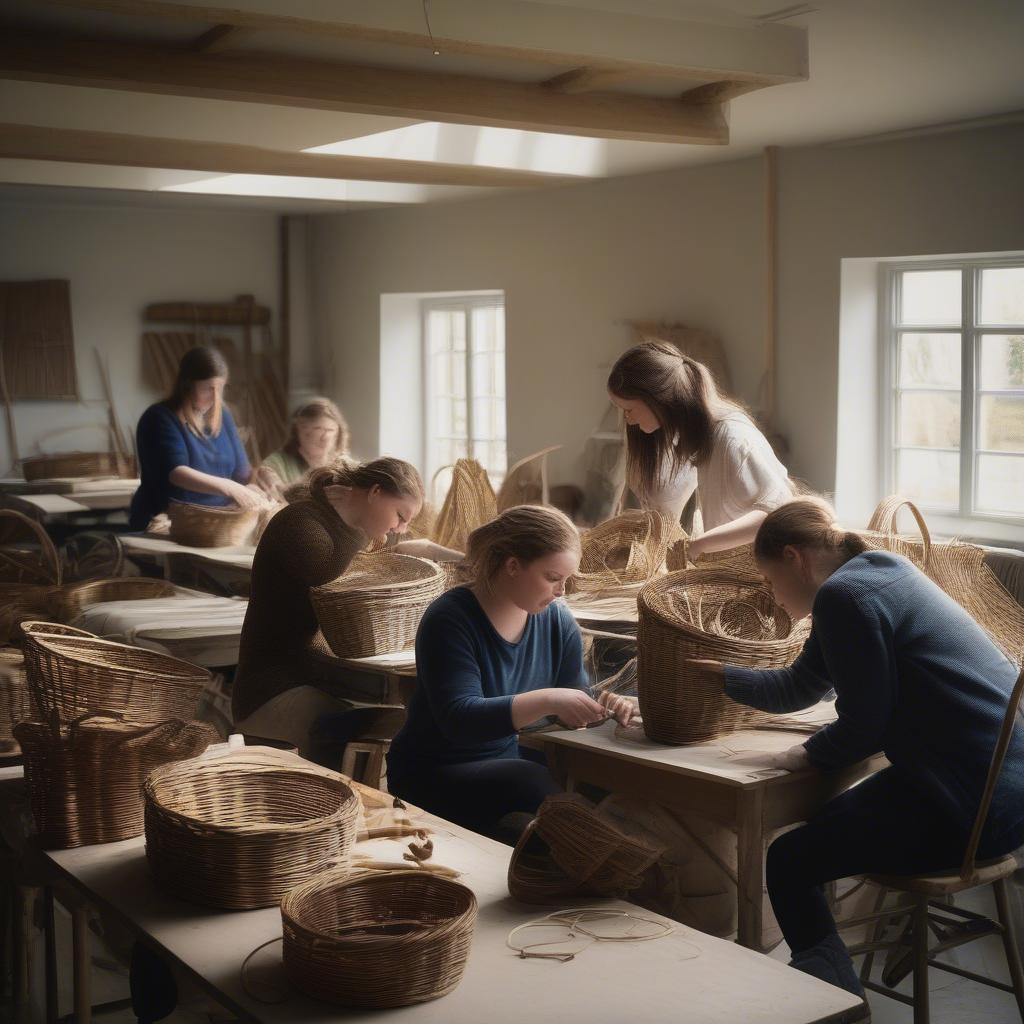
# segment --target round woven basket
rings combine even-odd
[[[16,756],[19,752],[19,745],[13,734],[14,727],[19,723],[31,718],[31,698],[24,667],[24,658],[21,651],[12,647],[0,649],[0,756]]]
[[[102,716],[87,716],[56,734],[45,722],[25,721],[15,726],[14,733],[22,748],[31,806],[42,845],[46,848],[62,848],[120,841],[143,833],[142,783],[152,770],[167,763],[197,756],[219,737],[211,724],[174,720],[146,728]]]
[[[773,717],[736,703],[724,694],[720,675],[693,669],[690,659],[710,659],[729,664],[761,669],[784,667],[796,659],[810,630],[808,619],[794,625],[782,608],[776,605],[764,580],[726,567],[709,566],[666,575],[641,589],[638,599],[638,698],[646,736],[662,743],[681,744],[704,742],[742,727],[755,727]]]
[[[420,620],[428,605],[445,591],[445,576],[438,564],[422,558],[395,554],[376,554],[368,556],[357,556],[343,576],[329,584],[310,589],[311,601],[324,636],[335,656],[342,658],[360,658],[405,650],[412,647]]]
[[[85,631],[52,623],[28,621],[21,624],[28,681],[38,712],[45,721],[67,725],[90,711],[116,714],[132,724],[150,725],[173,719],[191,720],[201,693],[211,677],[206,669],[158,652],[101,639]]]
[[[236,506],[210,506],[181,502],[172,500],[168,508],[170,523],[169,539],[184,546],[193,547],[223,547],[243,545],[256,528],[259,515],[258,509],[243,509]]]
[[[58,618],[65,620],[75,619],[88,605],[107,602],[161,598],[171,596],[175,593],[175,585],[169,581],[139,577],[118,577],[107,579],[99,579],[63,586],[57,601]]]
[[[283,959],[288,978],[301,991],[314,998],[349,1007],[375,1009],[404,1006],[428,1001],[449,994],[460,982],[469,953],[477,912],[477,901],[472,891],[462,884],[423,871],[412,870],[381,873],[335,871],[316,878],[286,894],[281,905],[284,932]]]
[[[593,592],[647,582],[662,570],[670,546],[683,536],[681,528],[667,517],[655,511],[630,510],[604,522],[583,534],[580,568],[571,581],[572,589],[578,592]]]
[[[356,835],[360,801],[341,776],[323,769],[291,767],[252,753],[244,757],[169,765],[152,773],[144,785],[146,853],[154,878],[166,890],[183,899],[209,907],[232,911],[275,905],[288,890],[335,865],[347,866]]]

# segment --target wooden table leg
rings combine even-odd
[[[89,934],[88,913],[84,905],[77,904],[71,910],[73,942],[74,990],[74,1008],[76,1024],[90,1024],[92,1013],[91,988],[91,964]]]
[[[737,813],[737,863],[738,943],[748,948],[759,949],[761,945],[764,874],[763,789],[759,787],[744,791],[739,795]]]
[[[15,970],[14,1003],[17,1008],[29,1007],[34,976],[35,905],[39,890],[36,886],[20,885],[16,888],[18,908],[17,912],[16,963]]]
[[[44,889],[44,946],[46,1019],[48,1024],[56,1024],[59,1017],[57,969],[54,899],[52,886],[47,885]]]

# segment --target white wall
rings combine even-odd
[[[457,203],[317,217],[313,223],[313,269],[317,336],[333,353],[335,389],[363,451],[380,435],[380,298],[383,293],[498,288],[506,292],[510,460],[551,443],[567,445],[553,460],[553,480],[582,479],[581,446],[605,408],[604,382],[611,359],[629,342],[625,318],[673,318],[718,332],[725,343],[738,395],[753,405],[763,368],[763,186],[761,161],[755,159]],[[824,491],[835,489],[839,376],[840,265],[841,259],[1016,250],[1024,247],[1024,194],[1019,177],[1024,161],[1024,125],[781,152],[779,162],[779,426],[790,442],[790,470]],[[876,340],[864,334],[865,353]]]
[[[93,348],[106,355],[119,414],[126,430],[134,431],[138,416],[158,396],[145,389],[142,372],[142,312],[147,303],[183,299],[226,301],[241,293],[253,293],[257,302],[271,306],[276,318],[278,303],[278,221],[275,214],[261,211],[225,211],[202,208],[102,205],[14,200],[0,202],[0,281],[69,278],[77,367],[81,402],[17,402],[14,409],[21,455],[33,454],[38,437],[67,425],[106,423],[107,412]],[[46,450],[107,448],[104,431],[93,429],[66,434],[45,443]],[[6,472],[11,462],[5,428],[0,424],[0,473]]]

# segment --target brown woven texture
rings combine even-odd
[[[440,545],[463,552],[467,550],[469,533],[497,517],[496,497],[486,471],[475,459],[459,459],[454,466],[451,485],[434,525],[433,540]]]
[[[585,532],[582,537],[582,553],[579,572],[572,578],[571,589],[575,592],[598,592],[646,582],[653,578],[662,570],[670,545],[683,536],[681,528],[669,518],[656,511],[629,510]]]
[[[349,1007],[375,1009],[413,1005],[443,996],[454,990],[461,980],[469,952],[477,914],[477,901],[473,892],[462,884],[420,870],[385,872],[331,872],[288,892],[281,904],[284,937],[283,962],[290,981],[308,996]]]
[[[10,642],[16,637],[18,623],[27,619],[52,616],[62,577],[62,568],[59,554],[45,529],[39,522],[15,510],[0,508],[0,644]]]
[[[340,658],[358,658],[405,650],[412,647],[420,620],[428,605],[443,593],[445,578],[438,564],[418,557],[384,553],[356,556],[344,574],[332,583],[310,589],[310,598],[324,637],[335,655]]]
[[[167,508],[171,524],[169,535],[170,540],[187,547],[224,547],[244,544],[256,527],[259,513],[257,509],[244,509],[234,506],[223,507],[199,505],[172,500]]]
[[[229,911],[276,905],[288,890],[335,865],[347,868],[357,829],[360,801],[341,775],[311,765],[304,767],[283,764],[277,756],[252,749],[239,756],[168,765],[152,773],[144,785],[146,852],[151,871],[161,887],[184,900]]]
[[[1019,667],[1024,661],[1024,608],[1009,594],[984,560],[984,550],[976,545],[955,541],[937,542],[932,540],[926,521],[918,508],[907,499],[894,495],[884,499],[876,509],[866,531],[861,534],[870,547],[884,549],[904,556],[915,562],[935,583],[967,611]],[[897,518],[902,507],[909,508],[921,532],[920,540],[896,534]]]
[[[647,737],[671,745],[704,742],[744,727],[755,727],[773,717],[734,702],[724,694],[720,674],[699,671],[687,664],[690,659],[710,659],[729,664],[761,669],[784,667],[796,659],[810,630],[807,619],[794,625],[783,609],[774,603],[770,590],[761,577],[738,571],[726,563],[722,566],[710,565],[667,575],[642,588],[638,597],[638,698]]]
[[[172,719],[190,720],[194,716],[199,696],[211,676],[207,670],[173,657],[146,649],[104,640],[84,631],[53,623],[28,621],[21,624],[28,681],[39,716],[54,727],[69,724],[88,712],[105,712],[121,716],[127,722],[144,725],[156,724]]]
[[[585,884],[577,883],[564,872],[553,859],[549,848],[537,833],[537,821],[535,818],[522,833],[510,859],[507,880],[510,896],[521,902],[531,904],[546,904],[560,902],[571,898],[600,895]]]
[[[31,718],[31,698],[24,666],[24,658],[22,652],[15,647],[0,648],[0,754],[11,756],[18,754],[19,746],[13,735],[14,725]]]
[[[135,726],[105,716],[87,716],[55,735],[47,723],[25,721],[15,727],[15,734],[24,754],[26,782],[36,825],[43,848],[60,848],[114,842],[140,835],[143,831],[142,783],[152,770],[166,763],[197,756],[219,737],[211,724],[175,720],[148,727]]]
[[[58,618],[65,621],[74,619],[89,605],[106,602],[161,598],[171,596],[175,593],[175,585],[169,581],[139,577],[117,577],[108,579],[100,579],[67,585],[62,588],[56,600]]]
[[[21,468],[27,482],[42,479],[116,476],[126,476],[127,467],[114,451],[105,452],[75,452],[57,453],[30,457],[22,460]]]

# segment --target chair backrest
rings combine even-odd
[[[1024,689],[1024,669],[1022,669],[1010,696],[1006,713],[990,764],[986,784],[962,865],[960,875],[962,879],[968,879],[974,874],[977,851],[996,787],[1016,721],[1020,703]]]

